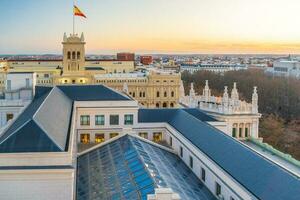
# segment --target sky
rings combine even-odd
[[[91,54],[111,54],[124,51],[140,53],[176,53],[241,54],[253,53],[262,54],[300,54],[300,0],[294,0],[76,0],[76,4],[86,15],[87,19],[76,17],[75,29],[77,33],[84,32],[86,41],[86,53]],[[0,0],[0,54],[32,54],[61,53],[61,43],[64,31],[69,35],[72,31],[72,12],[73,0]]]

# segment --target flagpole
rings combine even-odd
[[[74,10],[75,4],[75,0],[73,0],[73,7],[72,11],[73,15],[73,35],[75,35],[75,15]]]

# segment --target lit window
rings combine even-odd
[[[216,196],[222,195],[221,194],[221,185],[220,184],[216,182],[216,191],[215,189]]]
[[[110,125],[119,125],[119,115],[110,115]]]
[[[141,132],[140,131],[139,136],[144,138],[147,139],[148,139],[148,133],[146,132]]]
[[[193,168],[193,157],[191,155],[189,158],[189,164],[190,168]]]
[[[118,133],[110,133],[110,138],[111,138],[115,137],[119,135]]]
[[[95,134],[95,143],[101,143],[105,141],[105,137],[104,134]]]
[[[204,183],[206,179],[206,173],[205,169],[201,168],[201,178]]]
[[[161,142],[162,140],[162,133],[160,132],[157,132],[153,133],[153,141],[156,142]]]
[[[14,115],[14,114],[9,113],[7,114],[6,115],[6,120],[8,121],[12,119],[13,119]]]
[[[133,115],[131,114],[126,114],[124,117],[124,124],[127,125],[133,125]]]
[[[80,118],[80,125],[90,125],[90,116],[88,115],[81,115]]]
[[[96,115],[95,118],[95,125],[104,125],[105,123],[105,119],[104,115]]]
[[[80,142],[84,144],[86,144],[90,143],[90,135],[88,134],[80,134]]]
[[[183,157],[183,149],[184,148],[180,147],[180,157]]]

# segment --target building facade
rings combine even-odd
[[[234,83],[233,88],[230,96],[226,85],[224,89],[224,93],[222,97],[217,97],[212,95],[207,80],[201,96],[196,94],[192,83],[190,88],[189,95],[186,96],[184,92],[183,84],[181,84],[180,94],[180,102],[185,106],[193,108],[198,108],[213,116],[219,120],[226,122],[227,126],[224,131],[224,132],[233,137],[243,140],[251,137],[259,139],[258,129],[259,127],[259,120],[261,115],[258,111],[258,100],[257,87],[254,87],[252,98],[252,102],[248,103],[239,99],[239,95],[236,83]]]
[[[284,199],[299,200],[300,188],[299,175],[294,174],[275,160],[270,160],[244,144],[235,138],[230,137],[209,124],[218,120],[196,109],[140,109],[137,102],[127,95],[101,85],[69,86],[39,87],[31,104],[0,134],[0,194],[2,199],[45,199],[69,200],[76,199],[132,199],[183,200],[205,199],[254,200],[258,199],[271,200],[279,200]],[[282,181],[286,184],[273,184]]]
[[[1,129],[8,123],[12,120],[30,103],[33,98],[34,94],[34,88],[36,84],[36,73],[8,73],[3,75],[5,78],[4,89],[0,97],[0,127]]]
[[[63,60],[12,60],[0,61],[2,68],[0,69],[2,74],[14,72],[33,72],[37,74],[37,85],[46,86],[76,84],[104,84],[115,89],[122,90],[125,84],[127,85],[129,93],[131,96],[139,101],[141,106],[150,107],[178,107],[179,103],[179,90],[181,77],[180,73],[172,72],[166,72],[163,70],[147,70],[137,71],[134,64],[134,60],[127,59],[128,56],[122,60],[89,60],[85,58],[85,41],[83,33],[80,37],[76,34],[68,36],[64,34],[62,45],[63,45]],[[5,76],[2,76],[0,80],[0,88],[4,89]],[[134,77],[140,77],[136,81]]]

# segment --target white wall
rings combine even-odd
[[[0,170],[0,199],[7,200],[46,200],[70,200],[74,199],[73,194],[74,169],[66,169],[64,170]]]

